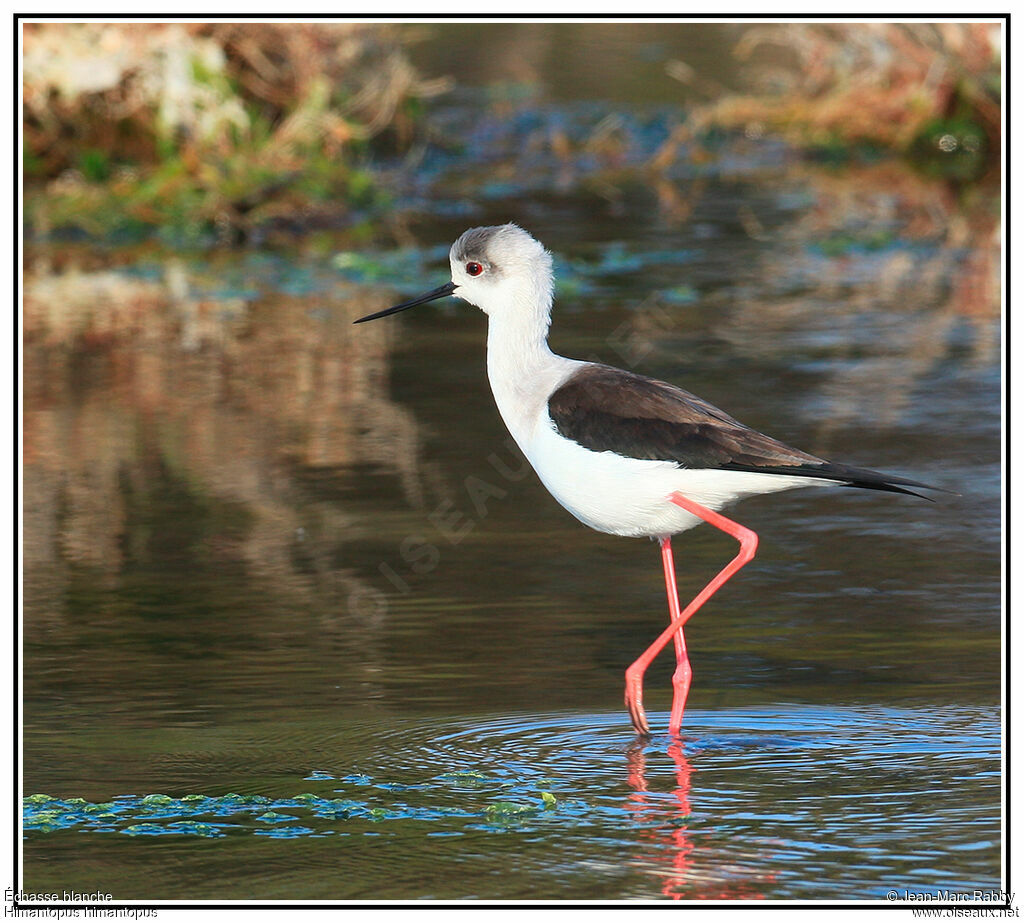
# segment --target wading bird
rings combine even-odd
[[[423,295],[355,321],[360,324],[453,294],[482,310],[488,317],[487,372],[496,405],[508,430],[552,496],[584,525],[612,535],[655,538],[660,542],[671,624],[626,671],[625,701],[634,727],[641,736],[650,734],[642,700],[644,672],[670,639],[674,639],[676,657],[669,731],[678,736],[692,676],[682,629],[689,618],[737,571],[755,555],[757,534],[716,511],[746,497],[825,483],[922,496],[909,488],[936,489],[915,481],[827,461],[787,445],[746,426],[704,400],[673,385],[602,364],[571,359],[552,353],[547,342],[553,298],[552,259],[539,241],[514,224],[467,229],[450,249],[451,281]],[[738,539],[740,551],[685,608],[680,609],[670,538],[704,521]]]

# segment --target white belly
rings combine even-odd
[[[675,490],[703,506],[716,510],[744,497],[829,482],[818,479],[715,469],[684,469],[671,462],[631,459],[609,452],[593,452],[559,435],[549,420],[539,422],[522,449],[546,487],[559,503],[583,523],[600,532],[633,537],[663,537],[687,530],[703,521],[667,500]]]

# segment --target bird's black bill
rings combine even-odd
[[[425,303],[450,295],[457,287],[454,282],[449,282],[437,288],[418,297],[389,308],[358,319],[352,323],[357,324],[394,314]]]

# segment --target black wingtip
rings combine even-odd
[[[927,491],[935,493],[942,493],[959,496],[955,491],[909,479],[890,476],[864,469],[848,469],[847,476],[841,478],[844,486],[898,493],[919,497],[930,502],[936,502],[935,498],[919,491]]]
[[[885,474],[877,471],[845,465],[825,462],[819,464],[781,465],[768,467],[762,466],[728,464],[721,467],[734,470],[757,471],[767,473],[818,478],[841,486],[904,494],[936,502],[934,498],[918,491],[941,493],[959,496],[955,491],[910,479]]]
[[[918,497],[926,500],[930,502],[936,502],[934,498],[915,490],[911,490],[905,487],[894,484],[886,483],[868,483],[852,481],[842,482],[842,486],[903,494]],[[925,485],[920,486],[925,489],[941,491],[941,488],[936,488]]]

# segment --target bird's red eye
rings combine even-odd
[[[468,262],[465,266],[465,270],[468,275],[474,277],[479,275],[482,273],[483,269],[482,265],[476,262]]]

